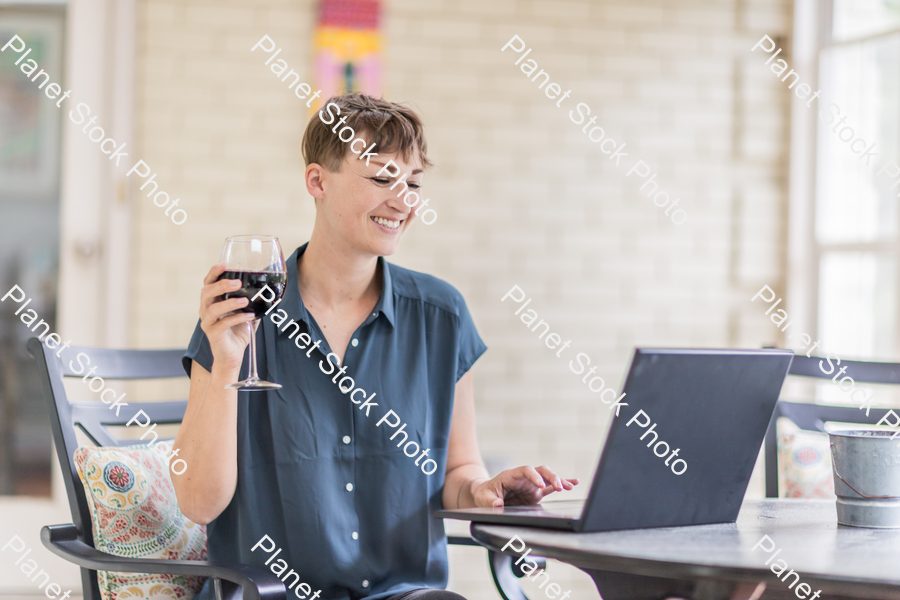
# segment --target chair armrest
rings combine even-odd
[[[511,557],[487,548],[489,567],[497,591],[503,600],[529,600],[522,590],[518,580],[526,575],[519,565],[515,565]],[[453,545],[485,547],[473,537],[451,535],[447,537],[448,544]],[[546,559],[539,557],[531,557],[531,561],[546,569]]]
[[[449,545],[458,545],[469,546],[484,547],[471,537],[450,535],[447,538],[447,540]]]
[[[280,579],[272,573],[253,566],[209,561],[170,560],[160,559],[136,559],[116,556],[99,551],[78,539],[78,530],[73,524],[45,526],[41,531],[41,541],[48,550],[70,562],[91,570],[133,573],[151,573],[209,577],[224,580],[241,586],[244,600],[286,600],[286,588]]]
[[[529,600],[521,588],[518,579],[523,574],[516,574],[516,565],[514,565],[512,557],[488,549],[488,557],[491,574],[498,592],[504,600]]]

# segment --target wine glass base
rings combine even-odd
[[[260,391],[273,390],[282,388],[282,385],[262,380],[252,380],[248,379],[243,381],[226,385],[224,389],[236,389],[240,391]]]

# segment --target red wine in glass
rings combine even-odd
[[[261,319],[274,303],[283,296],[287,280],[286,273],[270,272],[257,272],[225,271],[218,279],[240,279],[243,285],[239,290],[225,294],[220,298],[224,300],[245,296],[251,302],[245,307],[234,312],[254,312],[256,319]],[[268,301],[269,292],[258,294],[267,287],[275,292],[274,300]]]
[[[282,388],[280,384],[266,381],[258,378],[255,336],[260,320],[273,304],[283,297],[287,283],[286,267],[279,241],[275,236],[255,235],[241,235],[227,238],[223,247],[220,262],[225,262],[226,270],[218,279],[239,279],[243,286],[238,290],[224,294],[220,299],[225,300],[236,297],[246,297],[251,303],[235,312],[252,312],[256,318],[246,324],[250,331],[249,352],[249,370],[247,379],[224,387],[246,391],[258,391]]]

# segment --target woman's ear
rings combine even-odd
[[[325,169],[320,165],[316,163],[312,163],[306,167],[305,176],[305,181],[307,190],[310,195],[317,200],[323,199],[325,195],[325,180],[327,176]]]

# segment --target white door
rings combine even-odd
[[[110,137],[126,142],[136,163],[132,119],[135,7],[134,0],[73,0],[61,11],[65,32],[60,75],[51,74],[71,95],[59,105],[62,140],[60,160],[59,243],[59,271],[57,291],[57,326],[63,340],[72,340],[72,345],[127,347],[130,234],[129,190],[124,184],[124,174],[132,164],[115,169],[108,158],[67,116],[80,103],[86,103]],[[72,522],[60,472],[54,455],[51,499],[0,495],[0,547],[9,546],[0,553],[0,593],[40,594],[39,589],[20,569],[31,558],[50,575],[50,581],[77,596],[81,593],[79,569],[43,549],[38,536],[43,525]],[[46,16],[51,8],[36,3],[16,9],[16,14]],[[18,567],[14,562],[31,549]],[[44,402],[43,398],[27,398],[26,402]],[[0,17],[9,12],[0,5]],[[0,60],[9,60],[1,53]]]

